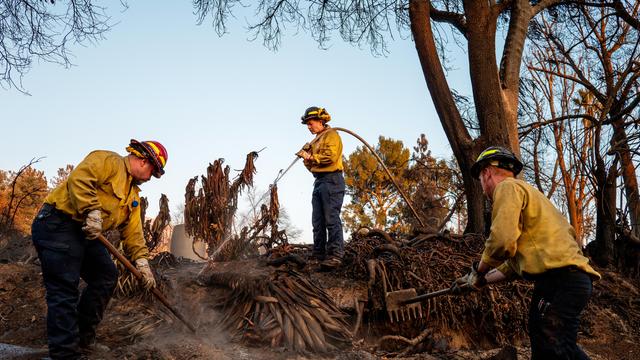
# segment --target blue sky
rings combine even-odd
[[[14,89],[0,91],[0,114],[5,135],[0,143],[0,169],[14,170],[34,157],[47,156],[36,167],[52,178],[58,168],[77,163],[92,149],[107,149],[122,153],[131,138],[160,141],[168,148],[169,156],[165,177],[143,185],[142,194],[150,200],[149,214],[156,215],[161,192],[169,197],[171,211],[184,201],[184,189],[189,178],[204,173],[208,164],[221,157],[234,169],[242,169],[247,152],[266,148],[257,160],[256,186],[261,192],[273,181],[279,170],[289,165],[298,149],[313,138],[299,120],[305,108],[312,105],[324,106],[334,118],[330,124],[355,131],[373,145],[380,135],[402,140],[410,148],[421,133],[425,133],[436,156],[449,159],[451,152],[433,107],[412,41],[399,39],[389,44],[390,54],[386,57],[373,57],[369,51],[348,45],[335,35],[329,50],[323,50],[305,33],[287,33],[278,52],[267,50],[259,40],[251,43],[243,27],[247,22],[240,16],[230,21],[230,33],[220,38],[209,24],[197,25],[190,2],[159,2],[147,0],[131,2],[125,12],[117,5],[107,11],[117,23],[101,43],[71,46],[74,66],[69,69],[50,63],[36,63],[24,79],[24,86],[32,95],[26,96]],[[298,163],[279,183],[280,204],[288,211],[294,225],[303,230],[302,241],[311,242],[310,228],[312,176]],[[345,155],[355,150],[359,143],[345,134],[343,138]],[[454,53],[454,66],[466,72],[465,56]],[[464,88],[464,76],[453,76],[451,82],[453,88]]]

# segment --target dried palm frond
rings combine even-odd
[[[278,227],[279,205],[277,191],[277,186],[273,185],[270,188],[270,201],[268,209],[265,204],[261,204],[260,215],[250,227],[243,227],[239,235],[235,236],[232,240],[222,245],[224,247],[218,250],[212,260],[217,261],[236,259],[240,258],[244,255],[253,255],[257,254],[257,246],[263,246],[267,249],[271,249],[276,245],[285,245],[288,243],[285,231],[279,231]],[[271,227],[271,236],[266,236],[266,228]]]
[[[204,241],[208,246],[209,256],[221,245],[225,238],[230,235],[230,231],[233,224],[233,217],[237,209],[238,195],[245,186],[251,186],[255,169],[253,162],[258,153],[253,152],[247,155],[247,161],[242,172],[232,184],[229,179],[230,169],[227,165],[223,170],[222,165],[225,159],[218,159],[207,168],[207,176],[201,176],[201,187],[196,196],[195,192],[197,177],[190,180],[186,188],[185,203],[185,231],[197,241]]]
[[[113,261],[115,262],[119,273],[114,294],[117,297],[145,299],[151,299],[151,293],[145,289],[140,280],[133,275],[120,261],[118,261],[112,256]],[[122,255],[126,256],[122,246],[122,242],[118,242],[115,246]],[[163,285],[159,281],[158,286]],[[155,279],[158,279],[157,275]]]
[[[161,194],[161,197],[159,201],[159,212],[152,222],[149,227],[149,236],[145,238],[147,246],[149,251],[153,251],[160,243],[162,239],[163,233],[165,229],[170,223],[170,215],[168,203],[168,199],[165,194]]]
[[[143,236],[145,240],[146,243],[151,236],[151,221],[146,219],[146,212],[148,208],[148,201],[146,197],[141,197],[140,200],[140,204],[141,214],[140,212],[143,232]]]
[[[159,328],[171,323],[172,319],[160,309],[157,309],[153,306],[141,305],[139,301],[130,300],[128,301],[121,301],[113,304],[119,308],[109,313],[110,321],[113,325],[103,331],[109,332],[109,337],[117,339],[118,343],[126,342],[127,343],[133,343],[144,337],[152,334]]]
[[[170,222],[170,216],[168,204],[168,199],[165,194],[161,194],[161,197],[159,201],[159,213],[153,220],[149,219],[146,219],[146,214],[148,207],[148,200],[144,197],[140,197],[141,217],[143,232],[146,245],[150,252],[155,250],[163,239],[163,232]]]
[[[257,255],[257,247],[260,240],[271,248],[275,243],[284,244],[287,242],[285,231],[278,231],[279,205],[276,186],[270,186],[271,199],[268,207],[262,203],[260,210],[260,215],[250,227],[243,227],[238,234],[232,234],[233,219],[237,210],[238,196],[244,189],[253,185],[253,177],[256,172],[254,161],[258,156],[258,152],[252,152],[247,155],[245,165],[238,177],[231,183],[229,179],[230,167],[222,168],[223,159],[218,159],[207,168],[207,176],[200,176],[201,186],[196,195],[198,177],[194,177],[187,183],[185,198],[185,230],[195,241],[204,241],[207,245],[209,259],[216,261],[230,260],[239,258],[249,253]],[[263,241],[268,236],[267,227],[271,226],[271,236],[269,241]]]
[[[248,262],[240,267],[245,270],[241,273],[225,270],[217,271],[212,267],[208,273],[208,284],[221,285],[230,288],[230,293],[220,301],[219,306],[223,312],[222,326],[238,339],[267,344],[274,348],[283,347],[302,353],[327,353],[350,345],[352,336],[344,319],[346,316],[320,286],[311,282],[302,274],[290,268],[286,270],[268,270],[251,269],[252,265]]]

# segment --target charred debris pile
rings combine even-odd
[[[517,282],[463,297],[443,296],[421,303],[423,317],[408,317],[401,321],[391,321],[386,310],[385,296],[392,291],[413,288],[420,294],[448,288],[453,279],[467,272],[472,261],[479,256],[483,243],[482,236],[416,233],[409,236],[394,236],[375,229],[358,232],[346,244],[344,261],[341,267],[331,273],[317,274],[318,264],[310,259],[310,248],[288,243],[285,232],[278,229],[279,205],[275,183],[269,188],[270,201],[260,205],[258,216],[236,234],[232,233],[233,218],[238,206],[238,196],[242,190],[253,185],[257,152],[250,152],[241,174],[231,181],[229,167],[223,168],[221,158],[210,165],[197,190],[198,176],[192,179],[186,187],[185,223],[187,231],[195,241],[204,241],[208,246],[208,261],[198,276],[201,284],[228,289],[216,304],[223,313],[223,326],[237,339],[279,348],[283,347],[303,353],[324,353],[356,343],[367,343],[380,350],[398,354],[429,350],[430,345],[445,349],[453,342],[456,346],[485,347],[516,343],[525,338],[524,333],[529,285]],[[362,291],[352,291],[349,299],[339,301],[333,296],[335,288],[360,283]],[[258,256],[260,246],[267,251]]]
[[[423,317],[409,316],[400,321],[391,321],[385,303],[386,293],[413,287],[420,294],[448,288],[455,277],[463,274],[481,249],[483,238],[471,235],[463,236],[420,234],[409,240],[398,240],[379,230],[373,230],[353,238],[347,244],[343,266],[331,273],[317,273],[318,263],[309,259],[310,248],[302,246],[282,245],[271,249],[267,254],[250,259],[221,262],[209,262],[198,276],[202,284],[228,289],[217,303],[224,316],[223,324],[237,339],[252,344],[260,343],[276,348],[283,347],[304,353],[308,352],[323,353],[355,343],[389,354],[403,354],[426,351],[446,351],[450,347],[488,348],[509,344],[520,344],[525,337],[527,300],[531,286],[521,281],[489,288],[479,293],[462,296],[447,295],[431,299],[421,304]],[[338,303],[335,294],[341,291],[335,287],[350,287],[355,284],[363,284],[364,291],[351,292],[352,299]]]

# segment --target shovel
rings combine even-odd
[[[452,288],[444,289],[429,293],[423,294],[418,296],[416,291],[414,288],[410,288],[386,293],[385,297],[386,307],[391,322],[394,322],[394,317],[397,322],[413,319],[422,318],[422,308],[420,303],[428,299],[448,294],[452,291]]]
[[[139,279],[142,279],[142,274],[115,248],[101,233],[98,237],[98,240],[106,247],[108,251],[118,259],[123,265]],[[153,287],[151,291],[158,299],[164,305],[195,334],[196,330],[194,326],[189,323],[168,301],[160,291],[157,287]]]

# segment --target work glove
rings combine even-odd
[[[295,155],[305,160],[309,160],[311,157],[311,151],[312,147],[310,143],[305,143],[301,149]]]
[[[102,219],[100,210],[96,209],[97,210],[91,210],[86,216],[83,224],[82,229],[88,239],[93,240],[97,239],[102,233]]]
[[[144,288],[148,290],[156,286],[156,282],[147,259],[143,258],[140,258],[135,261],[136,267],[142,275],[142,280]]]
[[[309,152],[304,150],[301,150],[297,152],[296,155],[297,156],[305,160],[309,160],[313,157],[312,156]]]
[[[471,292],[478,291],[487,284],[487,281],[484,273],[478,273],[477,269],[479,262],[474,262],[471,267],[471,271],[466,275],[456,279],[452,284],[451,289],[451,294],[459,295],[466,294]]]

